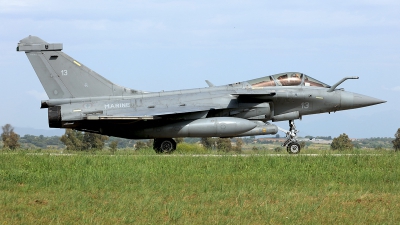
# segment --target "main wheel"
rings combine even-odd
[[[153,148],[156,152],[157,153],[170,153],[176,150],[176,142],[172,139],[155,139]]]
[[[296,154],[300,153],[300,149],[301,149],[299,144],[295,142],[292,142],[294,143],[290,143],[287,147],[287,150],[289,154]]]

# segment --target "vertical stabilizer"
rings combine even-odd
[[[125,88],[111,82],[61,51],[63,49],[63,45],[59,43],[48,43],[35,36],[28,36],[20,41],[18,44],[17,51],[24,51],[31,63],[45,90],[49,98],[50,99],[73,98],[89,97],[108,96],[118,96],[135,94],[142,91]]]

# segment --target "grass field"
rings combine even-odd
[[[400,220],[400,155],[383,151],[378,155],[369,155],[358,152],[354,155],[337,156],[328,154],[317,156],[282,156],[260,155],[234,156],[230,155],[208,156],[175,155],[165,156],[157,156],[150,151],[135,155],[123,155],[81,154],[65,156],[44,155],[0,153],[0,224],[132,224],[318,224],[398,224]]]

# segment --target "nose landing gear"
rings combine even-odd
[[[281,145],[284,147],[286,147],[289,154],[296,154],[300,153],[301,148],[299,142],[298,144],[298,140],[296,138],[298,132],[299,132],[296,128],[293,120],[289,120],[289,127],[290,127],[289,131],[279,128],[282,131],[286,133],[286,136],[287,140]]]

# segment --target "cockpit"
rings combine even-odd
[[[264,87],[279,86],[303,86],[322,87],[329,88],[330,86],[313,78],[312,78],[307,75],[301,73],[295,72],[292,72],[288,73],[283,73],[264,77],[251,80],[247,81],[252,87],[260,88]]]

